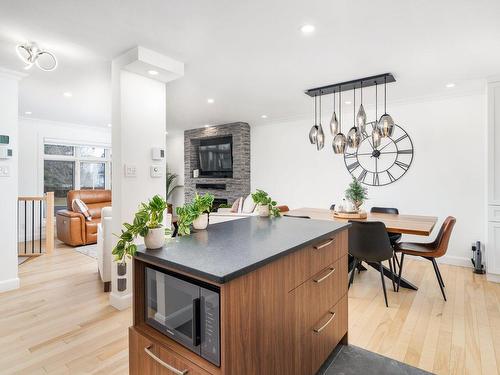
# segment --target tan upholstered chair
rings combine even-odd
[[[93,244],[97,242],[97,226],[101,219],[101,208],[111,206],[111,190],[70,190],[67,196],[67,210],[58,211],[56,216],[57,238],[68,245],[75,246]],[[73,199],[80,199],[86,204],[92,217],[90,221],[86,220],[83,214],[72,211],[72,205]]]
[[[444,299],[446,302],[446,297],[444,289],[445,285],[436,261],[436,259],[445,255],[447,251],[450,237],[454,226],[456,222],[455,218],[451,216],[448,216],[443,223],[435,240],[430,243],[408,242],[395,243],[394,251],[401,253],[400,265],[397,290],[399,290],[399,282],[401,278],[404,256],[406,255],[419,256],[431,261],[433,265],[436,276]]]

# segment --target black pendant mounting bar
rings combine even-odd
[[[326,95],[339,92],[352,90],[355,88],[357,89],[362,87],[364,88],[376,85],[383,85],[385,81],[387,83],[395,82],[396,80],[392,74],[393,73],[387,73],[359,79],[338,83],[306,90],[305,93],[311,97],[322,95]]]

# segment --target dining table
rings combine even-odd
[[[438,218],[434,216],[376,213],[367,212],[367,218],[359,219],[346,219],[335,217],[332,210],[319,208],[309,208],[305,207],[303,208],[293,209],[283,213],[286,217],[309,218],[315,220],[349,221],[375,221],[384,223],[388,232],[395,233],[423,236],[429,236],[437,223]],[[409,289],[418,290],[418,287],[402,277],[400,281],[400,286]],[[391,279],[398,279],[395,269],[393,272],[388,268],[384,266],[383,271],[385,276]],[[375,263],[367,263],[372,267],[379,270],[379,265]]]

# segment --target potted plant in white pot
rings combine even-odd
[[[257,205],[259,216],[266,217],[277,217],[281,216],[279,209],[275,206],[277,206],[277,202],[273,200],[269,197],[268,193],[262,190],[257,189],[255,193],[252,193],[252,198]]]
[[[191,230],[190,227],[192,224],[194,229],[201,230],[206,229],[208,225],[208,214],[212,207],[214,199],[214,195],[208,194],[201,196],[196,193],[193,202],[185,204],[184,206],[175,208],[178,218],[178,233],[180,236],[189,235]]]

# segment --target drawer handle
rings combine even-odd
[[[316,283],[320,283],[326,279],[330,276],[335,272],[335,268],[330,268],[330,270],[327,274],[322,277],[318,279],[314,279],[312,280]]]
[[[151,349],[153,345],[147,346],[149,347],[144,348],[144,351],[153,359],[164,367],[171,371],[177,375],[183,375],[188,374],[188,370],[180,370],[168,364],[156,356],[150,349]]]
[[[336,314],[335,312],[330,312],[331,316],[325,324],[319,328],[312,330],[316,333],[319,333],[327,327],[333,320]]]
[[[334,239],[330,239],[330,240],[320,245],[314,246],[314,249],[319,250],[323,248],[328,246],[334,242]]]

